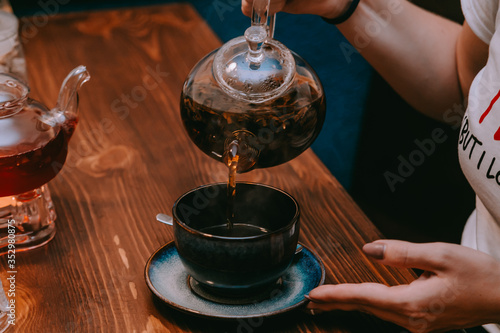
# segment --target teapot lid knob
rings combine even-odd
[[[292,84],[295,73],[295,61],[289,49],[281,43],[275,40],[270,36],[274,29],[274,19],[271,17],[271,26],[268,26],[269,10],[269,0],[255,0],[253,4],[252,19],[252,25],[246,30],[244,35],[231,40],[222,46],[217,52],[214,58],[213,67],[214,77],[223,90],[231,96],[252,103],[261,103],[275,98],[282,94]]]

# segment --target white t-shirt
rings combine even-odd
[[[462,0],[462,9],[467,22],[475,34],[484,42],[489,45],[489,54],[487,64],[474,79],[470,89],[467,110],[462,121],[458,147],[460,164],[464,173],[476,194],[476,209],[469,218],[465,227],[462,238],[463,245],[485,252],[500,260],[500,29],[499,0]],[[484,327],[490,332],[500,333],[500,325],[491,324]]]

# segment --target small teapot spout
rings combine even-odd
[[[42,115],[41,121],[53,127],[57,125],[61,125],[68,136],[71,136],[76,126],[76,123],[78,119],[78,91],[81,86],[90,79],[90,75],[85,66],[80,65],[71,71],[66,77],[62,84],[59,94],[57,104],[49,113]]]
[[[57,103],[53,110],[59,113],[63,112],[66,119],[76,119],[78,114],[78,97],[77,93],[80,87],[86,82],[90,79],[90,75],[85,66],[80,65],[71,71],[64,80],[60,90]]]

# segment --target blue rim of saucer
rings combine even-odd
[[[282,277],[283,281],[282,287],[275,292],[269,299],[250,304],[234,305],[217,303],[203,298],[193,293],[187,283],[188,275],[185,271],[173,241],[171,241],[154,252],[147,261],[145,269],[145,278],[147,285],[153,294],[167,305],[183,312],[203,317],[223,319],[237,319],[269,317],[281,314],[293,310],[303,305],[308,301],[303,297],[318,286],[323,284],[325,279],[325,268],[319,256],[302,244],[303,249],[299,252],[289,268]]]

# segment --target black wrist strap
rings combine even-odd
[[[343,14],[338,17],[330,19],[322,17],[325,22],[335,25],[345,22],[348,18],[349,19],[356,9],[360,1],[361,0],[353,0],[348,8]]]

